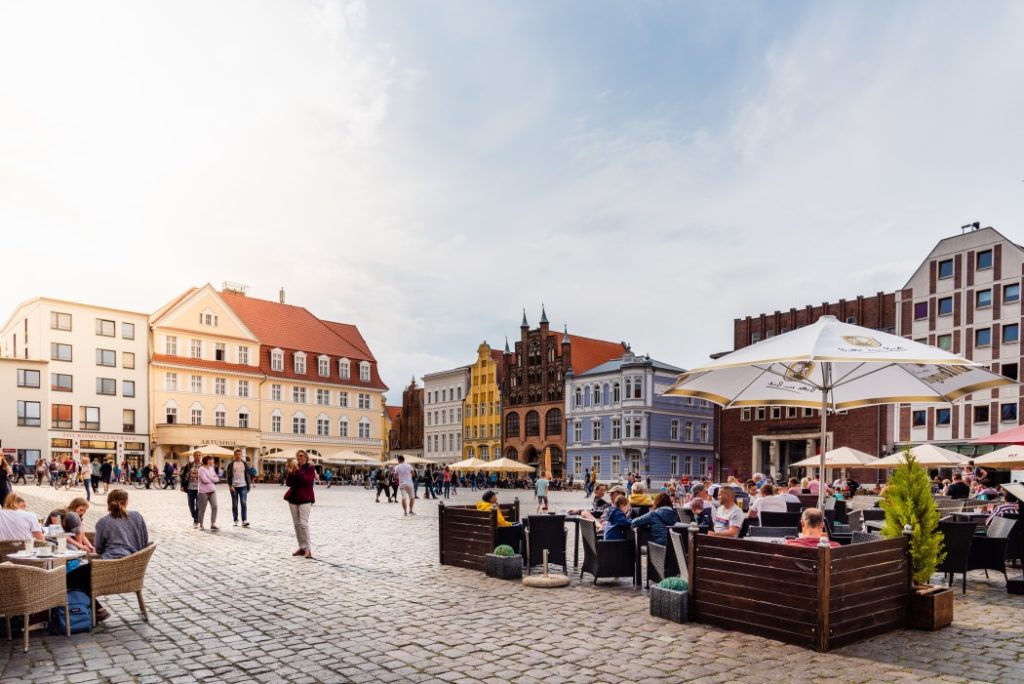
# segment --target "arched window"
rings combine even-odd
[[[505,453],[505,457],[514,460],[518,460],[518,454],[517,450],[513,447],[509,447]]]
[[[621,399],[621,390],[619,382],[615,382],[612,387],[612,403],[619,403]]]
[[[595,406],[598,406],[602,404],[601,389],[600,385],[595,385],[593,389],[594,403]]]
[[[525,421],[525,437],[540,436],[540,417],[538,411],[532,410],[526,414]]]
[[[520,418],[518,413],[510,413],[506,416],[505,427],[505,431],[506,437],[519,437],[520,431]]]
[[[473,447],[467,447],[466,454],[467,458],[474,458],[475,456]]]
[[[358,436],[361,438],[370,438],[371,434],[371,423],[369,419],[365,417],[359,419],[358,428],[359,432]]]
[[[550,345],[548,349],[548,361],[554,363],[556,356],[556,351],[554,345]]]
[[[562,434],[562,411],[557,408],[552,408],[547,412],[545,420],[546,422],[546,437],[554,436]]]
[[[625,395],[627,399],[631,398],[632,394],[632,378],[627,378],[625,382]]]

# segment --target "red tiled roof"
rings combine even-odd
[[[379,376],[376,361],[355,326],[336,323],[331,324],[316,317],[305,308],[251,297],[231,292],[221,292],[220,296],[260,341],[260,368],[267,376],[304,380],[314,382],[319,381],[352,385],[384,390],[388,389]],[[273,347],[285,350],[283,371],[274,371],[270,365],[270,351]],[[306,374],[295,373],[293,352],[300,351],[307,353]],[[317,358],[320,354],[331,357],[330,375],[322,378],[317,371]],[[339,376],[337,362],[341,358],[346,358],[353,362],[350,377],[344,380]],[[358,364],[361,360],[370,362],[371,373],[369,382],[359,381]]]
[[[491,356],[496,366],[496,384],[500,387],[504,377],[504,351],[492,349],[491,352]]]
[[[571,345],[572,367],[573,374],[578,375],[612,359],[621,357],[626,350],[625,346],[620,342],[612,342],[570,334],[568,335]],[[562,333],[553,333],[548,335],[561,339]]]
[[[151,363],[168,363],[210,370],[219,370],[260,375],[264,374],[260,368],[255,367],[243,364],[237,364],[219,361],[194,358],[162,354],[153,354]]]
[[[401,411],[401,407],[397,406],[391,406],[389,405],[385,407],[387,414],[388,419],[393,423],[400,417]]]
[[[334,332],[347,341],[364,354],[363,358],[368,360],[375,361],[375,358],[357,327],[355,325],[324,320],[324,323]]]

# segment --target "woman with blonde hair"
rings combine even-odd
[[[60,523],[64,531],[70,535],[67,539],[68,545],[89,553],[95,553],[95,548],[85,535],[82,521],[90,505],[88,501],[80,497],[77,497],[70,502],[65,510]]]
[[[22,541],[32,538],[43,541],[44,536],[38,520],[34,514],[26,510],[26,500],[17,493],[10,493],[3,501],[3,510],[0,510],[0,540],[7,541]]]

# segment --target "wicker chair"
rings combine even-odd
[[[753,526],[749,528],[747,536],[759,538],[784,538],[788,536],[796,537],[799,533],[796,527],[777,527]]]
[[[849,512],[847,516],[847,524],[850,528],[852,532],[861,532],[863,529],[863,511],[858,509]]]
[[[150,543],[146,548],[123,558],[107,560],[99,559],[91,561],[91,589],[93,625],[96,625],[96,599],[101,596],[135,593],[143,620],[149,622],[142,594],[146,569],[149,561],[156,547],[156,543]]]
[[[800,527],[801,513],[763,511],[760,514],[760,524],[766,527]]]
[[[940,520],[938,527],[944,538],[943,544],[946,555],[944,559],[936,568],[936,572],[941,572],[946,576],[947,584],[951,586],[956,573],[962,573],[962,593],[966,593],[966,574],[969,569],[969,558],[976,525],[972,522],[957,522],[945,520]]]
[[[660,545],[649,540],[647,544],[647,565],[646,588],[649,589],[652,579],[657,582],[665,578],[679,575],[679,569],[676,555],[671,547],[673,543],[672,538],[668,537],[668,546]]]
[[[1004,518],[995,518],[987,527],[985,536],[977,536],[973,537],[969,553],[968,570],[983,569],[987,578],[989,570],[1000,572],[1004,575],[1004,580],[1007,579],[1006,566],[1006,553],[1011,531],[1018,521]]]
[[[862,532],[854,531],[852,534],[852,539],[851,543],[855,544],[879,541],[883,540],[884,538],[881,534],[874,532]]]
[[[529,515],[527,519],[527,524],[524,528],[527,574],[530,574],[532,567],[543,564],[543,551],[548,550],[548,563],[554,565],[561,565],[564,573],[568,576],[566,551],[567,539],[567,534],[564,515]]]
[[[632,540],[618,540],[614,541],[598,540],[595,523],[588,520],[581,520],[579,524],[584,547],[584,559],[580,574],[581,583],[584,574],[591,574],[594,578],[594,585],[599,579],[612,577],[618,579],[622,577],[634,577],[635,560],[634,555],[634,544]]]
[[[0,565],[0,614],[4,615],[8,640],[12,640],[11,617],[17,615],[23,616],[24,651],[28,652],[29,632],[29,618],[31,614],[62,606],[69,615],[65,582],[66,571],[63,565],[48,571],[30,566],[5,563]],[[66,636],[70,636],[70,620],[66,620]]]

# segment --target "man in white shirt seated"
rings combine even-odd
[[[26,510],[26,500],[17,493],[11,493],[4,502],[4,509],[0,511],[0,541],[24,541],[30,539],[44,540],[44,535],[39,522],[34,514]]]
[[[788,508],[786,495],[782,494],[776,494],[774,486],[770,484],[764,484],[761,489],[761,495],[754,500],[748,513],[749,518],[758,518],[760,521],[760,513],[764,511],[775,512],[787,512]]]

